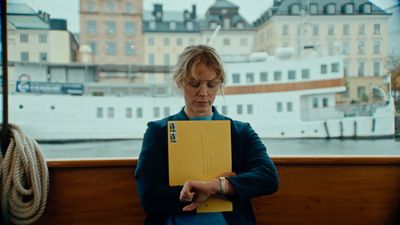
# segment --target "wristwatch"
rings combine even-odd
[[[224,177],[220,177],[218,178],[220,182],[220,188],[219,193],[220,195],[224,195],[226,190],[226,185],[225,181],[226,183],[226,178]]]

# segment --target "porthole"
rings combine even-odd
[[[55,108],[56,107],[52,105],[50,108],[52,109],[50,110],[54,110]]]
[[[23,109],[24,106],[23,105],[19,105],[19,109]]]

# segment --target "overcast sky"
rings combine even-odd
[[[58,18],[67,19],[68,23],[68,29],[72,32],[79,32],[79,0],[12,0],[9,2],[14,2],[27,3],[36,10],[41,10],[50,14],[51,18]],[[144,0],[144,6],[145,10],[151,10],[154,3],[163,3],[163,10],[173,10],[182,11],[185,9],[191,10],[192,5],[196,3],[197,9],[197,15],[203,16],[208,8],[216,1],[214,0]],[[261,15],[266,10],[272,5],[273,0],[228,0],[231,2],[239,6],[239,12],[247,21],[251,23]],[[398,0],[372,0],[377,4],[381,5],[385,7]]]

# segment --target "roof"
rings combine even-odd
[[[47,30],[50,29],[49,20],[49,16],[47,13],[46,16],[48,16],[47,21],[45,20],[36,12],[29,6],[27,4],[19,3],[7,3],[7,22],[11,24],[15,29],[43,29]]]
[[[26,4],[22,3],[9,3],[8,1],[7,6],[7,14],[37,14],[33,9]]]
[[[216,0],[213,5],[210,6],[210,8],[239,8],[238,6],[226,0]]]

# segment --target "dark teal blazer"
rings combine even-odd
[[[226,220],[229,225],[255,225],[256,221],[252,206],[250,201],[253,197],[275,193],[278,189],[279,179],[275,165],[268,155],[265,146],[252,128],[248,123],[233,120],[218,113],[213,106],[213,116],[212,120],[231,120],[232,169],[237,175],[228,178],[235,190],[235,195],[229,196],[229,200],[233,202],[233,212],[224,212],[223,214]],[[189,120],[182,109],[179,113],[157,121],[149,122],[144,137],[141,151],[135,173],[136,180],[139,197],[143,208],[146,214],[145,225],[165,225],[167,219],[170,215],[186,213],[181,210],[188,203],[183,203],[179,201],[179,197],[182,186],[169,187],[168,164],[168,150],[167,127],[168,121],[183,120]]]

